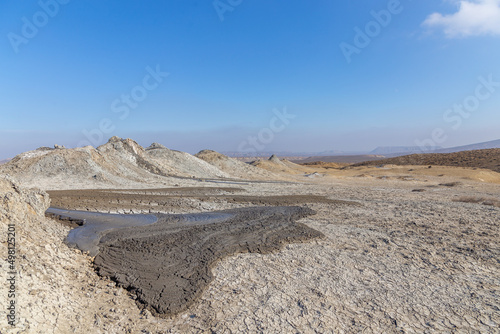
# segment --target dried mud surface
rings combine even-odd
[[[110,278],[136,295],[138,306],[148,309],[153,315],[170,316],[185,310],[198,298],[213,278],[211,271],[213,265],[220,259],[232,254],[245,252],[254,253],[267,253],[279,250],[284,243],[303,241],[324,236],[319,232],[295,221],[313,214],[313,210],[300,207],[255,207],[230,210],[213,213],[216,219],[206,219],[202,214],[180,215],[170,215],[158,214],[159,221],[155,224],[138,227],[118,229],[107,233],[101,240],[99,246],[100,250],[93,263],[99,275]]]
[[[106,192],[133,194],[141,192],[129,188],[166,187],[204,187],[208,189],[179,190],[177,198],[169,197],[162,208],[153,200],[149,206],[136,200],[137,207],[127,203],[128,212],[162,212],[193,213],[240,208],[255,205],[248,202],[233,202],[228,199],[234,196],[262,197],[317,196],[333,201],[300,203],[316,211],[316,215],[304,217],[297,222],[323,233],[325,237],[307,242],[286,244],[280,250],[269,253],[238,253],[224,257],[212,265],[213,279],[190,307],[171,317],[155,317],[147,308],[140,310],[136,304],[137,294],[129,292],[95,273],[92,258],[63,244],[70,228],[43,216],[50,199],[45,195],[41,206],[35,199],[41,196],[38,191],[20,190],[14,186],[0,182],[0,226],[2,235],[7,235],[7,222],[15,222],[19,239],[19,325],[9,329],[4,321],[0,323],[0,332],[5,333],[255,333],[499,333],[500,326],[500,208],[492,204],[500,200],[500,184],[486,182],[485,170],[433,167],[429,170],[426,165],[416,168],[412,166],[334,170],[335,176],[309,180],[311,183],[247,183],[232,191],[217,190],[208,183],[187,179],[125,185],[129,190],[115,190]],[[81,185],[51,180],[50,189],[75,189]],[[169,195],[163,190],[142,189],[144,195]],[[113,184],[97,186],[85,183],[82,189],[113,188]],[[7,296],[6,285],[0,284],[0,296]],[[6,254],[8,245],[0,242],[0,253]],[[343,205],[336,201],[356,202],[361,205]],[[0,280],[5,281],[7,271],[0,270]]]
[[[221,188],[217,187],[197,188],[191,188],[139,189],[115,190],[104,190],[100,189],[90,190],[75,190],[49,191],[52,207],[74,210],[82,210],[115,213],[170,213],[180,208],[193,209],[198,208],[201,202],[209,206],[206,208],[225,206],[230,207],[237,205],[280,206],[291,206],[312,203],[360,205],[356,202],[332,199],[323,196],[313,195],[285,195],[263,196],[233,194],[244,190],[240,188]]]

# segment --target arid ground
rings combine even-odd
[[[17,236],[17,282],[18,324],[13,328],[1,322],[1,333],[211,333],[255,332],[270,333],[422,333],[444,332],[497,333],[500,329],[500,174],[490,169],[419,165],[358,166],[346,168],[320,164],[304,166],[284,161],[263,161],[254,165],[242,165],[208,151],[210,167],[199,161],[198,169],[190,167],[189,172],[201,172],[192,178],[186,168],[183,175],[166,176],[151,172],[142,182],[134,176],[147,172],[122,162],[121,173],[111,171],[111,156],[88,150],[74,153],[88,156],[92,163],[80,163],[77,174],[64,164],[73,152],[42,162],[40,152],[8,163],[0,172],[10,175],[0,177],[1,233],[7,236],[7,223],[15,224]],[[64,239],[72,227],[44,214],[49,205],[71,209],[118,213],[147,213],[169,215],[234,210],[248,210],[249,236],[261,236],[260,241],[245,248],[237,238],[233,244],[224,239],[210,239],[213,230],[200,228],[196,243],[187,243],[181,228],[178,239],[157,235],[150,229],[110,233],[102,239],[106,249],[94,258],[66,245]],[[163,315],[146,303],[158,297],[168,301],[184,298],[166,289],[151,299],[143,298],[138,270],[147,270],[147,258],[156,264],[150,268],[159,277],[176,273],[168,267],[182,264],[182,259],[204,253],[204,272],[187,270],[205,279],[203,285],[185,305]],[[306,238],[279,239],[282,226],[286,228],[297,226],[314,234]],[[46,165],[61,169],[65,179],[42,172],[30,178],[28,173]],[[296,208],[301,214],[281,225],[284,212],[273,214],[277,208]],[[139,163],[151,171],[158,166],[146,164],[148,152],[137,149],[134,154],[143,154],[145,160]],[[228,232],[244,227],[228,223]],[[7,296],[6,285],[0,285],[0,295]],[[102,160],[100,177],[93,169]],[[210,178],[202,178],[201,168],[210,172]],[[268,231],[262,235],[259,229],[269,222]],[[249,167],[252,177],[240,178]],[[263,241],[272,247],[255,249]],[[7,243],[2,242],[0,252],[6,254]],[[23,168],[23,172],[15,173],[12,164]],[[128,265],[130,275],[118,271]],[[5,281],[6,272],[2,267],[0,280]],[[44,190],[31,190],[33,184]]]

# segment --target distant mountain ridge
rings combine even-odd
[[[307,157],[311,155],[313,153],[309,152],[302,152],[280,151],[263,151],[249,152],[227,151],[225,151],[219,152],[229,157],[240,157],[240,158],[244,157],[261,158],[268,158],[273,155],[282,156],[295,156],[299,157],[300,156]]]
[[[369,153],[374,154],[385,155],[388,157],[393,157],[400,156],[417,153],[452,153],[464,151],[476,150],[485,149],[500,148],[500,139],[496,140],[472,144],[468,145],[445,148],[440,147],[436,149],[429,150],[418,146],[409,146],[379,147],[374,150]]]
[[[330,156],[344,157],[353,156],[377,156],[394,157],[412,154],[427,153],[452,153],[461,151],[472,150],[496,148],[500,148],[500,139],[491,141],[472,144],[468,145],[445,148],[439,146],[436,148],[430,149],[417,146],[380,146],[369,152],[357,151],[345,151],[336,149],[318,152],[312,152],[274,151],[248,152],[239,152],[235,151],[225,152],[222,153],[230,157],[246,158],[266,158],[274,154],[283,157],[293,157],[293,160],[310,160],[314,157],[316,158]]]
[[[454,153],[464,151],[470,151],[479,150],[500,148],[500,139],[491,141],[456,147],[446,148],[441,148],[437,150],[429,150],[425,151],[417,146],[401,146],[379,147],[367,154],[337,156],[333,155],[313,155],[304,159],[292,160],[297,163],[308,163],[317,161],[343,163],[359,163],[378,160],[384,158],[392,158],[405,156],[415,154],[446,153]]]
[[[289,151],[273,151],[247,152],[227,151],[221,153],[229,157],[236,157],[243,161],[252,161],[258,158],[267,158],[274,154],[281,157],[286,157],[293,161],[301,161],[305,162],[318,161],[338,161],[355,163],[361,161],[365,158],[369,160],[386,157],[394,157],[420,153],[450,153],[473,150],[496,148],[500,148],[500,139],[467,145],[446,148],[439,148],[435,150],[423,150],[417,146],[380,146],[369,152],[357,151],[344,151],[336,149],[318,152],[307,152],[301,151],[297,152]],[[4,159],[0,161],[0,165],[7,163],[13,159]],[[337,159],[329,158],[324,157],[337,157]],[[173,154],[177,151],[169,150]],[[151,147],[147,149],[152,149],[156,147]]]
[[[499,139],[497,140],[496,140],[484,142],[473,144],[461,146],[439,149],[432,152],[434,153],[451,153],[463,151],[477,150],[482,149],[487,149],[500,148],[500,139]]]
[[[448,153],[432,153],[414,154],[389,158],[378,160],[366,161],[352,165],[352,167],[367,166],[398,165],[443,166],[478,168],[488,169],[500,173],[500,148],[490,148],[488,149],[466,150]]]
[[[370,152],[369,154],[381,155],[394,154],[405,153],[403,154],[412,153],[419,153],[435,151],[435,149],[430,149],[422,148],[418,146],[380,146],[382,147],[378,147]],[[439,145],[438,149],[443,149]]]

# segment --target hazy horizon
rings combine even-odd
[[[415,147],[418,145],[406,145],[390,144],[384,145],[380,145],[366,149],[342,149],[339,147],[331,149],[290,149],[284,148],[282,149],[278,147],[274,149],[271,147],[265,147],[267,149],[255,151],[256,155],[263,153],[270,154],[287,152],[288,153],[308,153],[312,154],[333,151],[338,151],[347,154],[366,154],[380,147],[389,147],[400,146]],[[189,144],[184,143],[184,149],[179,147],[172,146],[165,142],[154,140],[150,141],[146,140],[136,140],[140,145],[146,148],[152,143],[157,142],[165,146],[170,149],[183,151],[194,155],[195,154],[205,149],[209,149],[223,153],[232,152],[230,153],[242,152],[241,156],[248,155],[247,152],[233,150],[215,149],[211,147],[205,147],[199,144],[199,142],[193,142],[191,147]],[[52,144],[46,141],[47,145],[39,145],[29,146],[27,149],[15,152],[9,156],[0,156],[0,160],[10,159],[23,152],[34,150],[40,147],[54,147],[55,144],[59,145],[63,145],[67,148],[74,148],[79,146],[66,146],[63,141],[57,141]],[[464,142],[456,145],[448,146],[442,146],[442,148],[450,148],[469,145],[498,140],[498,138],[496,139],[486,140],[478,142]],[[107,138],[103,144],[106,143],[109,138]],[[134,138],[129,138],[134,140]]]
[[[306,3],[295,0],[285,2],[251,1],[179,1],[158,3],[43,0],[30,3],[5,2],[1,4],[0,85],[3,94],[0,103],[0,160],[43,146],[64,145],[68,147],[103,144],[113,135],[133,139],[143,146],[158,142],[172,149],[195,153],[203,149],[249,152],[256,151],[320,152],[333,150],[367,152],[381,146],[431,146],[454,147],[499,139],[500,107],[500,0],[438,1],[414,1],[404,0]]]

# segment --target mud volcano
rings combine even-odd
[[[201,294],[212,279],[211,267],[220,259],[226,256],[240,252],[251,252],[266,253],[277,250],[284,244],[323,236],[322,233],[295,221],[315,213],[312,209],[301,207],[254,207],[222,211],[206,214],[173,215],[157,214],[158,221],[150,225],[117,229],[106,233],[100,241],[98,254],[93,261],[98,274],[110,278],[137,296],[136,300],[139,307],[148,309],[152,314],[163,317],[172,315],[187,309]]]

